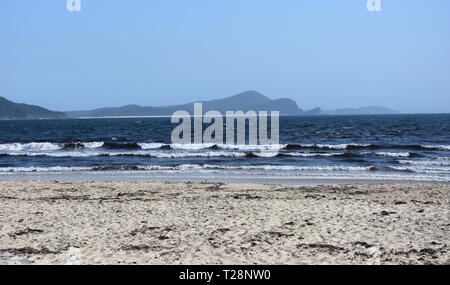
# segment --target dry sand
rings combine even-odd
[[[132,182],[10,182],[0,182],[0,264],[245,264],[450,264],[450,235],[449,184],[399,184],[320,186],[298,186],[204,183]]]

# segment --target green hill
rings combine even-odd
[[[38,106],[25,104],[16,103],[8,100],[5,98],[0,96],[0,120],[26,119],[63,119],[68,117],[62,112],[55,112]]]

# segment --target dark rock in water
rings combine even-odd
[[[105,142],[104,144],[103,142],[102,148],[113,149],[141,149],[141,147],[136,143],[117,143]]]
[[[249,158],[253,158],[258,157],[257,155],[252,152],[246,152],[245,155],[245,157]]]
[[[212,145],[214,146],[209,147],[209,149],[213,150],[217,150],[221,148],[216,144]]]
[[[83,149],[85,147],[84,144],[80,143],[65,143],[63,147],[64,150],[68,150]]]
[[[299,149],[304,148],[300,145],[294,144],[288,144],[283,148],[286,150],[297,149]]]

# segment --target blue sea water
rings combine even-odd
[[[92,173],[111,172],[145,172],[149,175],[169,173],[191,173],[196,175],[232,173],[236,175],[280,176],[306,178],[342,178],[450,181],[450,114],[415,115],[320,116],[280,117],[280,144],[264,151],[259,147],[245,145],[171,144],[171,132],[176,125],[171,123],[169,118],[132,118],[0,121],[0,174],[39,172],[51,173],[56,172]]]

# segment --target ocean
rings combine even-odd
[[[280,143],[270,147],[242,145],[186,144],[170,144],[171,132],[176,125],[171,123],[169,118],[135,118],[44,120],[0,121],[0,179],[26,173],[45,173],[49,175],[61,173],[76,175],[103,173],[140,173],[145,176],[186,175],[212,177],[237,176],[260,177],[280,177],[314,179],[357,179],[427,181],[450,181],[450,114],[432,114],[406,115],[323,116],[288,116],[280,118]]]

